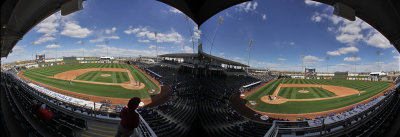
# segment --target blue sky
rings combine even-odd
[[[158,54],[189,52],[197,51],[197,46],[193,49],[192,37],[195,42],[200,38],[203,44],[204,52],[210,53],[211,42],[215,34],[212,54],[217,56],[234,60],[247,64],[250,38],[254,40],[251,50],[250,63],[251,67],[266,68],[278,70],[300,71],[302,66],[315,67],[318,72],[326,72],[328,62],[330,72],[337,71],[366,72],[382,70],[386,71],[399,70],[399,53],[393,47],[386,38],[369,25],[360,19],[352,22],[332,14],[334,8],[320,3],[301,0],[257,0],[234,6],[219,13],[208,20],[197,30],[197,26],[190,20],[185,20],[184,15],[177,10],[154,0],[128,0],[124,1],[90,0],[84,2],[84,9],[67,16],[61,16],[59,12],[49,17],[40,23],[24,36],[15,47],[9,57],[1,59],[5,62],[32,59],[34,54],[45,53],[47,58],[66,56],[103,56],[108,55],[116,57],[120,56],[124,57],[151,56],[156,56],[154,31],[157,31]],[[221,16],[223,20],[220,25],[218,21]],[[381,55],[376,55],[378,50]],[[105,41],[110,41],[107,45]]]

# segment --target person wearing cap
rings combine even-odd
[[[128,103],[128,107],[126,107],[122,108],[122,109],[119,116],[121,119],[118,129],[117,134],[116,133],[115,137],[128,137],[132,134],[133,134],[135,128],[137,128],[139,124],[139,114],[135,112],[136,108],[138,107],[140,102],[141,102],[140,98],[136,97],[134,97],[130,99]]]

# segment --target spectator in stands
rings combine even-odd
[[[128,108],[125,107],[121,110],[120,115],[121,120],[118,128],[117,135],[116,133],[115,137],[128,137],[132,134],[133,134],[135,128],[137,128],[139,124],[139,113],[138,115],[135,111],[141,101],[141,99],[137,97],[134,97],[130,99],[128,103]]]
[[[46,120],[51,120],[53,116],[52,112],[50,110],[46,109],[46,104],[42,104],[38,110],[37,109],[36,115],[37,115],[39,119]]]

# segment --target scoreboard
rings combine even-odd
[[[34,61],[40,63],[45,62],[45,54],[40,54],[42,55],[36,55],[36,60]]]
[[[305,68],[305,75],[308,76],[316,76],[315,68]]]

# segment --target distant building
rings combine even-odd
[[[349,72],[334,72],[334,76],[348,76]]]
[[[77,57],[72,57],[74,56],[70,57],[63,57],[63,60],[66,60],[64,61],[69,60],[77,60]]]
[[[112,57],[102,56],[101,58],[100,56],[100,61],[109,61],[114,60],[114,57]]]

